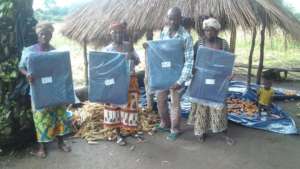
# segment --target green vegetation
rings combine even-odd
[[[18,47],[22,48],[24,44],[17,43],[16,39],[21,36],[17,36],[16,30],[17,28],[16,23],[24,23],[23,20],[31,18],[30,16],[24,15],[30,13],[32,0],[6,0],[3,4],[0,5],[0,55],[0,148],[7,148],[10,146],[16,147],[33,139],[33,127],[32,116],[30,106],[30,99],[25,96],[28,85],[25,78],[19,75],[18,66],[21,51]],[[22,25],[20,28],[27,30],[26,34],[22,34],[22,41],[25,42],[25,40],[31,39],[34,37],[27,37],[32,30],[28,29],[28,25]],[[17,13],[21,14],[22,13],[23,18],[16,19]],[[18,12],[20,6],[23,10]],[[29,6],[29,9],[25,8]]]
[[[71,4],[67,6],[64,7],[58,6],[56,2],[58,0],[43,0],[43,4],[44,8],[35,10],[34,13],[35,18],[39,21],[43,21],[58,22],[63,21],[64,17],[66,16],[82,5],[86,1],[78,2],[80,3]]]

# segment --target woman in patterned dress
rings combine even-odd
[[[109,128],[116,129],[118,134],[117,143],[122,146],[126,144],[125,140],[120,134],[120,129],[124,129],[132,133],[137,132],[138,122],[138,104],[139,104],[138,100],[140,95],[137,77],[135,71],[135,66],[139,64],[140,60],[138,56],[133,47],[133,43],[131,42],[125,41],[126,29],[125,25],[120,22],[116,22],[110,25],[111,33],[112,43],[104,48],[102,51],[107,52],[116,52],[125,53],[128,60],[129,60],[130,74],[130,82],[128,94],[128,101],[127,105],[119,106],[121,105],[116,105],[106,104],[104,112],[104,127]]]
[[[35,109],[32,103],[33,118],[35,126],[36,132],[37,142],[39,143],[38,150],[30,152],[31,154],[41,158],[46,158],[46,150],[45,143],[51,142],[57,138],[58,142],[58,148],[65,152],[70,152],[71,148],[64,143],[63,136],[70,133],[72,131],[71,124],[66,112],[66,107],[62,105],[63,106],[58,106],[45,109],[38,109],[40,110]],[[43,23],[38,23],[36,27],[36,33],[38,37],[38,43],[23,50],[21,59],[19,63],[19,69],[22,74],[28,79],[29,83],[30,83],[36,79],[27,71],[28,65],[28,60],[32,53],[47,52],[55,49],[50,43],[51,38],[54,31],[54,28],[51,23]]]
[[[188,124],[194,124],[194,134],[198,137],[201,142],[204,142],[208,132],[210,131],[213,133],[221,133],[225,140],[227,144],[232,145],[234,144],[234,140],[227,135],[227,114],[225,108],[225,106],[213,107],[207,105],[196,103],[192,103],[192,109],[189,117]],[[219,50],[229,51],[229,46],[226,40],[218,37],[218,34],[221,28],[220,24],[217,20],[213,18],[209,18],[209,19],[203,21],[204,38],[197,41],[194,47],[195,53],[196,53],[199,47],[203,46]],[[232,79],[232,77],[229,78]]]

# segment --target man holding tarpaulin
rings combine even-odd
[[[174,7],[169,10],[167,14],[167,25],[162,31],[160,36],[160,40],[171,40],[171,39],[183,41],[184,53],[184,65],[178,80],[172,85],[169,89],[161,91],[157,91],[156,93],[158,105],[158,110],[160,117],[161,123],[156,126],[156,130],[165,131],[169,131],[170,129],[170,133],[167,138],[167,139],[172,141],[176,140],[178,135],[180,132],[180,110],[181,112],[180,103],[180,96],[181,96],[180,92],[185,82],[189,80],[192,74],[194,52],[193,49],[193,41],[191,35],[180,25],[182,17],[181,11],[178,7]],[[168,97],[169,93],[171,97],[171,109],[169,113],[168,106]],[[148,47],[147,43],[143,47]]]

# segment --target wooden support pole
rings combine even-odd
[[[248,87],[250,87],[251,81],[252,66],[253,64],[253,55],[255,47],[256,42],[257,30],[255,26],[253,29],[252,36],[252,40],[250,52],[249,56],[248,65],[248,70],[247,81]]]
[[[285,53],[288,49],[288,38],[286,34],[284,34],[284,45]]]
[[[89,82],[88,81],[88,63],[87,54],[88,56],[87,51],[87,43],[88,42],[84,41],[83,48],[84,63],[84,76],[85,86],[87,87]]]
[[[237,37],[236,27],[233,25],[231,29],[230,45],[230,51],[233,53],[235,53],[236,43],[236,35]]]
[[[264,57],[265,41],[265,36],[266,26],[266,22],[264,21],[262,26],[261,35],[260,51],[259,65],[257,73],[257,79],[256,83],[259,85],[261,84],[261,80],[262,74],[264,63]]]

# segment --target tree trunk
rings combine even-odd
[[[260,51],[259,66],[258,65],[257,78],[257,84],[259,85],[261,84],[261,80],[262,74],[264,63],[264,55],[265,39],[266,23],[264,22],[262,26],[261,35]]]
[[[237,32],[236,31],[236,27],[233,25],[231,29],[230,45],[230,51],[233,53],[235,53],[236,41]]]
[[[252,40],[250,52],[249,56],[248,67],[248,72],[247,81],[248,87],[250,87],[251,81],[252,66],[253,62],[253,55],[255,47],[256,38],[257,34],[257,30],[255,26],[253,29]]]
[[[85,86],[88,86],[88,82],[89,84],[88,79],[88,66],[87,51],[87,44],[85,40],[83,46],[83,50],[84,54],[83,52],[84,56],[84,74]]]

